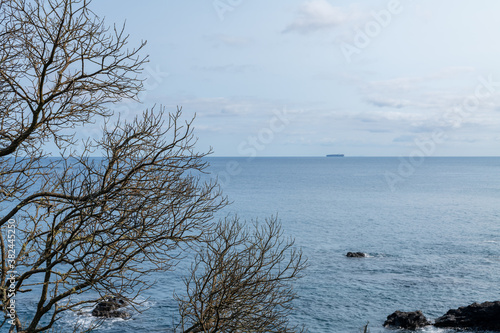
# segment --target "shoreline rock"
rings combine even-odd
[[[129,312],[123,311],[117,311],[119,309],[128,305],[128,304],[123,298],[119,297],[109,297],[104,300],[98,303],[92,311],[92,316],[97,317],[112,318],[116,318],[129,319],[131,316]]]
[[[385,327],[414,330],[425,326],[432,325],[439,328],[463,329],[484,330],[500,332],[500,301],[476,303],[470,305],[449,310],[446,314],[438,318],[432,323],[428,321],[421,311],[407,312],[395,311],[393,314],[389,315],[383,325]]]
[[[385,327],[389,327],[414,330],[423,327],[427,326],[432,324],[423,314],[421,311],[406,312],[396,311],[393,314],[389,315],[383,325]]]
[[[500,331],[500,301],[493,302],[475,303],[467,306],[449,310],[446,314],[436,319],[434,326],[442,328],[468,328],[484,330]]]

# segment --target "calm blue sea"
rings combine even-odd
[[[293,321],[304,324],[312,333],[355,333],[368,322],[371,332],[390,332],[382,327],[385,318],[396,310],[411,311],[421,309],[428,318],[436,318],[450,309],[476,302],[500,300],[500,158],[428,158],[412,169],[400,158],[356,158],[319,158],[210,158],[212,176],[218,175],[225,193],[234,202],[220,216],[235,212],[243,219],[259,219],[278,214],[287,234],[295,237],[297,246],[302,248],[310,263],[305,277],[295,286],[299,296]],[[172,298],[173,290],[182,295],[182,264],[176,271],[157,275],[158,285],[143,296],[148,299],[142,313],[127,321],[117,320],[108,321],[96,332],[166,332],[176,318],[176,305]],[[68,329],[77,323],[86,324],[88,317],[66,314],[60,322]],[[367,259],[349,259],[344,256],[347,251],[361,251],[370,254]],[[429,327],[425,332],[448,332]],[[387,181],[387,176],[399,179],[396,184]]]

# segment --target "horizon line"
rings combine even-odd
[[[248,159],[263,158],[327,158],[327,155],[296,155],[276,156],[278,155],[270,156],[242,156],[220,155],[208,155],[205,157],[216,158],[244,158]],[[330,157],[328,158],[335,159],[350,158],[355,157],[372,158],[405,158],[412,157],[409,155],[345,155],[341,157]],[[421,156],[424,158],[469,158],[500,157],[500,155],[440,155],[435,156]]]
[[[325,155],[291,155],[281,156],[277,155],[263,156],[245,156],[223,155],[208,155],[204,157],[211,158],[227,158],[248,159],[271,158],[323,158],[334,159],[357,158],[411,158],[416,156],[404,155],[347,155],[335,157],[328,157]],[[426,158],[500,158],[500,155],[462,155],[464,156],[456,155],[441,155],[437,156],[420,156]],[[65,156],[46,156],[43,158],[60,158]],[[104,156],[88,156],[88,158],[104,158]],[[82,157],[80,156],[72,156],[75,157]]]

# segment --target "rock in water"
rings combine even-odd
[[[123,298],[117,297],[110,297],[98,303],[92,312],[92,315],[96,317],[115,318],[129,319],[131,316],[127,311],[117,311],[118,309],[126,306],[127,302]]]
[[[435,324],[436,327],[449,328],[468,328],[484,330],[500,331],[500,301],[494,302],[485,302],[480,304],[474,303],[468,306],[450,310],[444,315],[436,319]]]
[[[388,316],[386,321],[384,322],[384,326],[388,326],[396,328],[409,329],[414,330],[421,327],[427,326],[431,324],[426,318],[421,311],[407,312],[396,311],[392,314]]]
[[[348,257],[355,258],[362,258],[366,257],[366,254],[362,252],[349,252],[345,255]]]

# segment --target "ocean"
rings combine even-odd
[[[500,300],[500,157],[429,157],[419,161],[396,157],[292,158],[208,158],[211,165],[207,177],[218,177],[225,193],[233,203],[218,215],[236,214],[247,221],[278,215],[287,236],[293,236],[309,262],[305,277],[294,285],[299,297],[295,303],[296,309],[290,320],[303,325],[312,333],[356,333],[368,322],[371,333],[388,332],[382,325],[387,316],[397,310],[408,311],[421,310],[430,319],[435,319],[451,309],[477,302]],[[131,320],[109,319],[95,332],[167,332],[178,318],[173,292],[183,295],[182,277],[187,264],[182,264],[174,271],[151,277],[159,282],[142,296],[146,301],[140,313],[135,313]],[[74,314],[64,314],[58,328],[64,332],[77,324],[88,325],[91,317]],[[359,251],[369,254],[366,258],[346,258],[347,251]],[[423,332],[454,332],[428,327]]]

